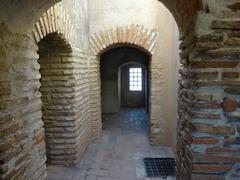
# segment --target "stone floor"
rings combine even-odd
[[[168,147],[155,147],[150,145],[148,139],[148,117],[143,109],[124,109],[117,114],[108,115],[104,117],[103,126],[103,136],[101,144],[94,144],[89,147],[81,161],[74,167],[52,166],[48,166],[48,179],[51,180],[147,180],[166,179],[171,180],[175,179],[174,177],[156,178],[146,178],[143,162],[143,157],[174,157],[174,153]]]

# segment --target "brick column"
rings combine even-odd
[[[42,39],[39,44],[39,54],[40,72],[42,76],[40,92],[42,93],[43,109],[42,107],[44,126],[46,135],[47,159],[48,163],[55,164],[65,164],[67,165],[76,163],[79,160],[89,143],[90,135],[89,109],[88,83],[86,56],[85,51],[80,49],[70,47],[58,33],[51,33]]]
[[[1,27],[0,40],[1,47],[0,56],[0,82],[1,86],[0,91],[0,110],[1,136],[0,148],[1,154],[0,179],[46,179],[46,167],[45,162],[46,158],[45,153],[45,149],[43,123],[41,119],[41,104],[40,94],[38,90],[40,86],[39,80],[40,76],[39,71],[39,65],[37,62],[37,47],[29,36],[10,33],[5,27]]]
[[[179,114],[180,118],[178,122],[178,136],[177,159],[177,179],[209,180],[210,179],[222,180],[227,179],[239,179],[240,175],[239,171],[240,167],[240,158],[239,154],[240,150],[239,142],[240,136],[239,134],[240,130],[240,90],[240,21],[234,17],[239,16],[239,3],[234,3],[222,8],[222,13],[227,16],[223,19],[216,13],[210,14],[199,15],[197,23],[204,19],[209,26],[208,30],[204,29],[204,33],[199,33],[188,40],[189,36],[185,36],[181,48],[183,50],[181,54],[181,61],[184,67],[181,71],[181,76],[179,94]]]

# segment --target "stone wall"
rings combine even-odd
[[[205,6],[206,9],[198,14],[195,31],[196,37],[186,33],[180,46],[182,50],[181,57],[181,63],[185,66],[181,71],[182,78],[180,82],[179,99],[179,114],[180,118],[178,122],[177,166],[177,179],[219,179],[239,179],[240,176],[239,171],[239,124],[240,115],[239,102],[240,97],[239,94],[240,85],[239,72],[240,63],[239,38],[239,20],[235,20],[239,15],[239,3],[236,1],[206,1]]]

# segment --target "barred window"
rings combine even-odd
[[[142,91],[142,68],[129,68],[129,90],[132,91]]]

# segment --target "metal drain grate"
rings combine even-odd
[[[175,159],[173,158],[144,158],[144,163],[147,176],[148,177],[155,177],[170,176],[174,176],[175,174],[175,164],[176,166]]]

